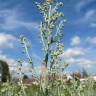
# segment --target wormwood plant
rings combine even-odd
[[[68,84],[66,77],[66,76],[64,73],[65,68],[69,65],[63,61],[65,60],[62,60],[61,56],[63,52],[63,48],[64,46],[62,42],[63,34],[62,30],[64,26],[66,20],[62,18],[64,18],[64,16],[62,12],[60,12],[59,8],[63,6],[63,3],[61,2],[57,2],[57,0],[42,0],[42,2],[40,3],[36,2],[36,5],[40,12],[43,18],[42,17],[42,21],[40,25],[40,33],[42,45],[43,49],[44,57],[42,61],[40,66],[40,70],[41,72],[39,77],[36,77],[37,76],[35,68],[31,55],[30,55],[28,50],[29,48],[29,44],[27,40],[24,36],[20,36],[20,40],[24,50],[23,49],[23,53],[25,53],[28,61],[31,66],[30,70],[32,74],[32,77],[34,77],[38,80],[39,84],[37,85],[33,85],[27,86],[24,84],[23,83],[23,79],[24,71],[23,73],[22,62],[24,61],[19,60],[18,63],[18,67],[17,67],[19,75],[20,78],[18,83],[8,82],[4,84],[0,85],[0,96],[95,96],[96,90],[96,85],[94,81],[90,79],[87,81],[81,82],[78,80],[72,79]],[[90,91],[91,89],[91,93]]]
[[[57,93],[55,91],[58,90],[58,96],[60,95],[59,90],[60,90],[58,86],[58,88],[54,88],[59,85],[58,84],[59,82],[57,81],[62,79],[63,71],[66,66],[66,65],[62,64],[64,65],[60,64],[62,63],[61,57],[60,59],[60,56],[63,52],[62,53],[63,49],[63,43],[61,42],[63,37],[62,29],[63,29],[65,21],[65,19],[63,19],[63,13],[58,11],[60,6],[61,8],[63,5],[63,3],[61,2],[57,2],[54,0],[44,0],[41,4],[37,2],[36,3],[37,8],[39,9],[41,14],[43,17],[43,19],[40,25],[40,33],[42,45],[43,46],[44,58],[42,61],[41,67],[40,84],[40,94],[38,92],[38,96],[41,95],[39,96],[48,96],[50,95],[55,96]],[[23,45],[24,49],[25,52],[29,62],[30,63],[32,64],[32,70],[34,70],[33,62],[28,52],[28,43],[25,37],[21,36],[21,41]],[[54,91],[55,93],[54,94],[50,91]]]
[[[63,52],[63,48],[64,46],[62,42],[63,35],[62,30],[64,26],[66,20],[62,18],[64,17],[64,15],[63,13],[59,11],[59,8],[63,6],[63,4],[62,2],[58,2],[55,0],[42,0],[42,2],[40,3],[36,2],[36,5],[40,12],[43,18],[42,17],[42,21],[40,25],[40,33],[41,39],[44,55],[44,57],[41,64],[41,72],[39,82],[39,87],[38,85],[39,91],[38,89],[35,93],[34,92],[35,96],[87,96],[89,91],[89,89],[93,89],[91,90],[94,91],[93,88],[93,83],[90,84],[90,87],[87,91],[86,87],[88,83],[84,83],[83,84],[78,80],[73,79],[68,85],[66,82],[66,75],[64,73],[64,69],[69,65],[64,62],[63,61],[60,57]],[[24,50],[28,59],[28,62],[32,65],[32,69],[31,71],[33,75],[34,73],[34,67],[32,59],[30,55],[29,54],[28,50],[29,46],[26,38],[22,36],[21,37],[21,41],[25,50]],[[94,93],[92,94],[89,95],[91,96],[95,96]],[[92,81],[91,79],[90,81]],[[84,84],[84,86],[82,85]]]
[[[64,16],[63,13],[58,11],[59,7],[62,7],[63,5],[63,3],[61,2],[57,2],[54,0],[46,0],[42,3],[44,4],[36,3],[36,5],[40,11],[40,12],[43,17],[43,19],[40,26],[40,31],[41,37],[43,48],[44,54],[44,58],[42,62],[41,67],[44,67],[41,69],[43,69],[41,74],[40,85],[40,91],[44,92],[43,93],[42,96],[47,96],[51,95],[54,96],[58,93],[55,92],[54,95],[49,91],[53,91],[60,90],[58,89],[55,90],[55,88],[58,84],[57,83],[59,82],[56,82],[57,78],[59,79],[61,74],[56,74],[61,70],[60,66],[61,67],[60,65],[61,61],[59,57],[63,52],[62,51],[63,47],[63,43],[61,41],[63,37],[62,28],[64,27],[65,19],[62,19],[64,20],[59,21],[61,17],[61,20],[62,18]],[[61,23],[57,24],[57,21],[60,22]],[[58,95],[59,96],[60,92]]]

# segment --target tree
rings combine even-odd
[[[8,64],[4,61],[0,60],[0,63],[2,67],[2,82],[6,82],[7,80],[11,80],[10,79],[9,67]]]

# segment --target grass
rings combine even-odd
[[[96,96],[96,82],[90,79],[89,80],[82,82],[80,82],[72,80],[71,83],[67,84],[68,83],[64,84],[59,83],[61,82],[55,82],[59,84],[57,84],[52,87],[53,86],[49,87],[47,85],[47,89],[46,93],[48,94],[46,94],[42,91],[40,90],[40,86],[34,85],[26,86],[25,88],[26,96]],[[0,87],[0,96],[23,96],[22,91],[21,86],[16,83],[12,84],[13,83],[3,83],[5,84],[1,84]],[[20,95],[21,93],[22,95]]]

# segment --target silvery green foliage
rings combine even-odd
[[[63,52],[63,43],[61,42],[63,37],[62,29],[63,29],[65,21],[65,19],[61,18],[64,16],[63,13],[58,11],[60,6],[61,8],[63,5],[63,3],[61,2],[57,2],[54,0],[45,0],[43,4],[37,3],[36,4],[36,5],[40,11],[41,15],[42,13],[43,19],[40,26],[40,31],[41,37],[43,48],[44,54],[44,58],[43,62],[42,62],[46,69],[47,73],[48,74],[43,74],[45,75],[41,77],[41,88],[43,92],[44,96],[55,96],[57,93],[55,92],[54,91],[59,90],[58,93],[60,91],[61,87],[61,84],[59,87],[58,84],[60,84],[61,80],[63,80],[62,77],[64,75],[63,72],[65,70],[62,70],[65,65],[61,68],[61,59],[60,61],[59,57]],[[57,25],[57,20],[60,23],[58,24]],[[44,79],[44,78],[48,78],[48,80]],[[54,88],[57,86],[58,86],[58,88]],[[55,78],[59,78],[59,80],[57,79]],[[60,93],[57,94],[59,95],[57,96],[59,96]],[[53,91],[52,94],[51,91]],[[53,95],[53,92],[55,93]],[[45,77],[48,76],[50,77]],[[43,78],[43,82],[42,81]]]
[[[19,95],[20,94],[22,96],[26,96],[25,88],[27,87],[23,84],[23,78],[24,74],[22,66],[22,61],[19,60],[18,63],[19,64],[18,67],[19,80],[18,84],[20,87]]]
[[[52,68],[53,64],[48,65],[48,61],[50,56],[51,56],[51,60],[52,59],[50,63],[56,62],[54,61],[62,52],[62,48],[63,44],[61,42],[63,35],[61,31],[62,31],[62,29],[64,26],[65,19],[61,21],[59,25],[57,27],[57,24],[56,24],[60,17],[63,17],[63,13],[58,11],[59,7],[60,7],[64,4],[60,2],[56,2],[55,0],[45,0],[43,4],[36,3],[37,6],[40,11],[41,15],[42,13],[43,19],[40,26],[40,30],[41,38],[43,46],[43,48],[45,55],[44,59],[45,65],[46,67],[50,66],[50,70]],[[53,45],[55,50],[52,50],[51,48]]]
[[[23,47],[23,53],[25,53],[29,63],[30,64],[32,65],[32,69],[34,67],[33,62],[28,50],[29,46],[29,43],[26,38],[22,35],[20,37],[20,41]]]
[[[40,26],[40,32],[42,45],[44,53],[44,59],[42,60],[41,69],[40,67],[41,72],[40,77],[36,77],[37,76],[36,73],[37,69],[36,71],[33,64],[33,61],[30,55],[28,50],[29,46],[29,42],[27,40],[24,36],[20,36],[20,41],[23,47],[23,53],[25,53],[29,63],[32,65],[31,69],[32,75],[38,79],[39,83],[39,85],[31,85],[26,87],[24,83],[23,85],[23,76],[24,74],[22,64],[23,63],[20,59],[18,62],[17,70],[20,78],[18,83],[12,82],[7,82],[0,85],[0,96],[96,96],[96,82],[89,78],[90,79],[81,82],[78,78],[76,81],[74,77],[72,80],[67,81],[67,78],[64,72],[65,68],[69,65],[64,61],[64,63],[61,57],[60,59],[60,57],[63,52],[63,48],[64,46],[62,42],[63,35],[62,30],[64,26],[65,20],[64,18],[63,20],[63,13],[58,11],[61,6],[62,8],[63,4],[62,2],[58,2],[55,0],[43,0],[43,2],[41,4],[36,2],[36,5],[40,11],[40,12],[43,17],[43,19]],[[58,23],[59,21],[59,25]]]

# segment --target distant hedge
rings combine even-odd
[[[9,68],[8,64],[4,61],[0,60],[0,63],[2,67],[2,80],[1,78],[2,82],[7,82],[5,81],[10,80],[10,75]]]

